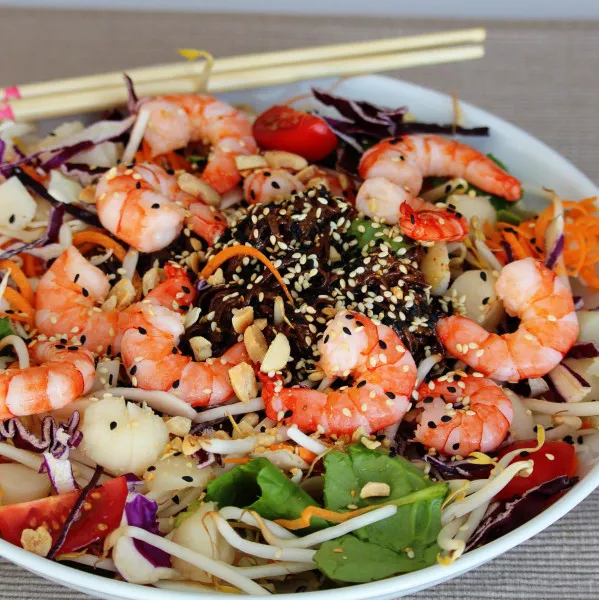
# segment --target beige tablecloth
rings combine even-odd
[[[55,12],[0,9],[0,47],[4,58],[0,66],[0,85],[4,85],[168,62],[178,47],[209,47],[218,56],[381,37],[466,26],[465,22],[446,22],[370,19],[261,16]],[[418,68],[397,74],[407,80],[447,92],[452,92],[519,125],[567,156],[595,181],[599,182],[598,137],[599,127],[599,23],[524,23],[488,22],[487,56],[482,60],[448,66]],[[486,566],[446,584],[410,597],[414,600],[423,600],[430,596],[441,599],[562,600],[590,600],[599,597],[599,548],[598,535],[599,496],[597,492],[564,519],[532,540]],[[84,600],[85,596],[43,581],[5,562],[0,562],[0,598],[12,600],[55,599]]]

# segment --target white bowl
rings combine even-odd
[[[372,583],[324,591],[307,593],[311,600],[365,600],[373,598],[394,598],[419,591],[451,579],[489,561],[530,538],[556,521],[576,506],[599,485],[599,463],[582,477],[580,482],[559,500],[541,514],[507,535],[467,554],[448,567],[437,565],[412,573]],[[599,194],[594,184],[566,159],[540,141],[518,128],[482,110],[467,104],[462,104],[467,126],[486,125],[491,128],[490,138],[469,138],[468,142],[485,152],[491,152],[507,164],[511,172],[524,182],[553,189],[564,198],[578,199]],[[0,555],[13,562],[43,577],[93,596],[113,600],[189,600],[189,593],[156,589],[108,579],[46,560],[0,539]],[[407,105],[420,121],[451,122],[453,117],[452,103],[448,96],[411,84],[380,76],[366,76],[345,81],[335,91],[339,94],[388,106]],[[310,82],[254,91],[229,94],[224,98],[236,103],[243,102],[262,109],[288,98],[309,91]],[[192,597],[207,600],[214,598],[222,599],[222,594],[203,594],[195,592]],[[281,599],[292,600],[296,595],[280,595]],[[330,85],[330,81],[314,82],[322,86]]]

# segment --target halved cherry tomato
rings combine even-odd
[[[297,111],[287,106],[274,106],[258,116],[253,126],[253,135],[258,145],[263,149],[288,151],[302,156],[311,162],[321,160],[330,154],[337,146],[337,140],[336,136],[323,119],[317,116]]]
[[[524,492],[541,484],[561,476],[573,477],[577,470],[578,462],[573,445],[560,441],[547,441],[539,451],[521,456],[516,456],[511,462],[525,459],[534,461],[534,468],[532,474],[528,477],[517,476],[495,497],[499,499],[509,499],[516,495],[522,496]],[[514,450],[535,447],[537,444],[536,440],[514,442],[498,453],[499,459]]]
[[[59,550],[60,554],[77,551],[106,536],[120,525],[128,490],[125,477],[118,477],[96,488],[89,494],[81,512],[81,517],[71,527],[65,541]],[[53,544],[57,540],[64,524],[80,493],[78,490],[38,500],[0,507],[0,533],[3,539],[21,547],[21,536],[24,529],[36,529],[41,526],[45,526],[52,536]]]

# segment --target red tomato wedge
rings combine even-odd
[[[309,161],[314,162],[322,159],[329,155],[337,146],[337,137],[322,118],[295,110],[287,106],[274,106],[258,116],[253,126],[253,134],[257,143],[261,148],[271,150],[282,150],[301,155]]]
[[[578,462],[573,445],[560,441],[547,441],[539,451],[521,456],[516,456],[511,462],[525,459],[534,461],[534,468],[532,474],[528,477],[516,477],[495,497],[499,499],[509,499],[516,495],[520,496],[528,490],[553,479],[562,476],[573,477],[577,472]],[[537,444],[536,440],[514,442],[506,447],[498,454],[499,459],[514,450],[526,448],[534,448]]]
[[[128,490],[125,477],[118,477],[92,490],[83,506],[80,519],[73,523],[65,540],[59,551],[60,554],[76,551],[106,536],[120,525]],[[43,525],[51,533],[53,544],[57,540],[64,524],[81,491],[74,491],[29,502],[10,505],[0,507],[0,533],[3,539],[20,547],[23,529],[37,529]]]

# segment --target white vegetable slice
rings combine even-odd
[[[45,474],[41,474],[24,465],[16,463],[5,464],[0,464],[0,474],[1,504],[6,505],[37,500],[48,496],[51,486],[49,477]]]
[[[12,177],[0,184],[0,227],[4,227],[12,229],[21,229],[31,222],[36,212],[37,205],[34,199],[17,177]]]
[[[161,418],[153,413],[151,409],[127,402],[123,398],[107,397],[90,404],[85,411],[83,424],[80,429],[83,434],[83,440],[79,449],[98,464],[117,475],[129,472],[140,475],[151,465],[156,463],[169,439],[168,429]]]
[[[463,299],[467,317],[479,323],[489,330],[494,330],[503,316],[504,312],[503,305],[495,293],[495,284],[496,280],[491,271],[472,270],[465,272],[456,279],[449,289],[447,295],[459,299]]]
[[[55,169],[51,171],[48,192],[57,200],[66,204],[69,204],[79,202],[79,196],[83,188],[78,182],[71,179],[62,174],[60,171]]]
[[[176,456],[172,456],[158,461],[147,470],[144,476],[148,489],[153,492],[178,490],[189,487],[198,487],[204,489],[208,483],[214,476],[213,470],[209,467],[198,469],[198,462],[194,457],[182,455]]]
[[[444,242],[439,242],[430,247],[426,248],[426,251],[420,265],[426,282],[431,288],[432,295],[442,295],[447,291],[450,281],[450,275],[449,258],[447,246]]]
[[[232,564],[235,557],[235,550],[223,537],[218,531],[212,520],[205,517],[208,513],[218,509],[215,503],[209,502],[204,504],[194,513],[185,519],[179,527],[174,530],[172,541],[185,547],[205,555],[212,559]],[[171,565],[184,576],[190,579],[204,583],[212,583],[212,576],[205,571],[178,558],[173,556]]]
[[[580,328],[578,339],[578,341],[599,343],[599,311],[588,311],[580,311],[576,313]]]
[[[458,212],[462,214],[469,222],[475,216],[478,218],[480,223],[488,222],[492,225],[496,223],[497,218],[495,209],[492,205],[488,196],[481,196],[471,197],[467,195],[453,194],[448,197],[448,203],[453,204]]]

